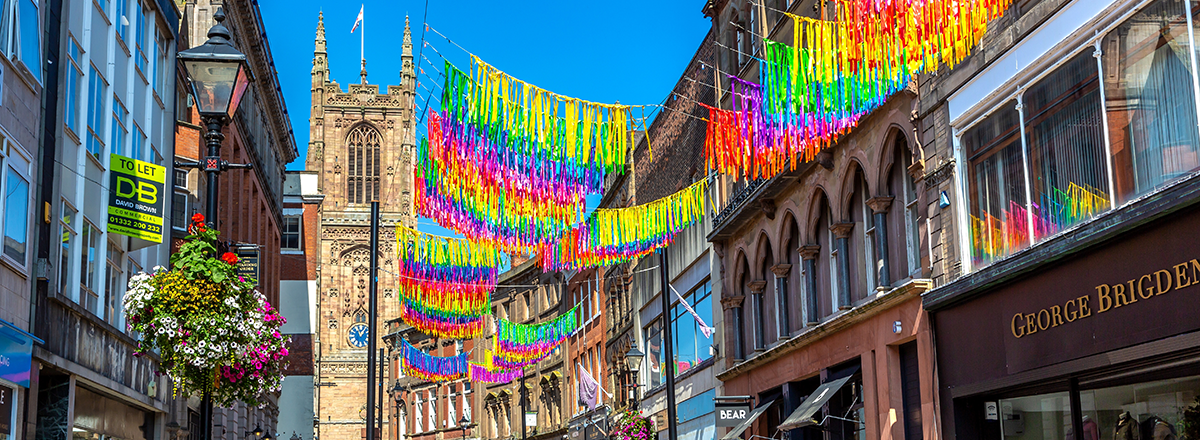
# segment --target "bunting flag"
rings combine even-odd
[[[565,233],[563,239],[551,246],[543,247],[539,257],[544,271],[572,270],[616,264],[647,255],[672,243],[677,233],[700,221],[705,214],[709,179],[703,179],[680,191],[664,198],[643,205],[614,209],[596,209],[587,222]]]
[[[470,380],[473,382],[480,382],[498,384],[505,384],[510,383],[521,378],[525,372],[520,368],[509,370],[495,370],[491,369],[486,366],[471,362],[469,363],[470,371]]]
[[[500,318],[496,319],[496,329],[493,365],[498,368],[512,369],[532,364],[546,357],[564,340],[575,332],[579,325],[577,313],[578,305],[566,313],[548,322],[530,325],[515,323]]]
[[[484,328],[484,316],[490,313],[489,295],[494,290],[500,260],[497,250],[485,243],[472,243],[466,240],[442,237],[423,233],[398,224],[396,230],[397,241],[400,317],[411,326],[431,336],[454,339],[467,339],[482,336]]]
[[[402,361],[402,369],[406,375],[437,382],[446,382],[465,378],[468,374],[468,353],[463,353],[450,357],[440,357],[432,356],[411,345],[405,338],[397,338],[401,341],[400,352],[400,357]]]
[[[414,170],[417,194],[416,210],[418,214],[433,219],[442,225],[475,241],[492,244],[507,252],[527,254],[541,244],[557,240],[563,231],[581,221],[586,196],[601,193],[603,176],[590,168],[567,162],[540,159],[507,149],[481,135],[477,127],[431,110],[429,114],[428,137],[422,140],[417,152],[417,164]]]
[[[943,65],[951,68],[963,60],[986,33],[988,22],[1003,15],[1012,0],[838,0],[836,20],[821,20],[787,14],[794,21],[791,45],[764,39],[764,58],[759,60],[762,84],[755,84],[730,75],[733,109],[725,110],[706,106],[709,112],[705,149],[707,167],[738,178],[769,178],[812,158],[858,124],[861,118],[882,105],[891,95],[907,87],[913,74],[938,71]]]

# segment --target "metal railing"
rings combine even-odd
[[[734,192],[727,202],[726,206],[714,217],[713,224],[714,228],[726,221],[740,207],[750,200],[752,194],[758,189],[766,183],[767,179],[763,178],[760,178],[748,181],[744,187]]]

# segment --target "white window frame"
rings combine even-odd
[[[281,238],[287,235],[294,234],[290,232],[286,232],[287,222],[290,220],[296,220],[296,232],[294,233],[297,237],[297,247],[285,247],[283,242],[281,239],[280,248],[282,254],[303,254],[303,219],[302,215],[284,215],[283,217],[284,225],[281,225]]]
[[[69,281],[78,278],[77,272],[79,268],[75,257],[79,238],[79,234],[75,224],[82,214],[64,197],[61,201],[58,213],[60,236],[58,243],[59,253],[59,278],[58,282],[59,294],[73,301],[78,302],[78,288]],[[69,223],[63,221],[65,209],[69,209],[74,212]],[[66,249],[62,248],[61,235],[69,235]],[[66,267],[61,267],[65,257]]]
[[[14,142],[7,132],[0,128],[0,208],[6,202],[4,199],[8,193],[10,183],[9,176],[9,170],[15,171],[18,175],[26,181],[29,201],[26,206],[27,212],[31,218],[36,217],[33,202],[33,156],[18,144]],[[0,260],[16,269],[18,273],[28,276],[28,265],[31,257],[30,242],[30,220],[27,218],[25,225],[25,250],[24,261],[19,261],[7,255],[0,246]],[[0,241],[3,239],[7,226],[3,210],[0,210]]]

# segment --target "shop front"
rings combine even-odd
[[[925,300],[934,325],[945,438],[970,439],[1174,440],[1200,438],[1200,289],[1200,216],[1194,208],[1138,218],[1135,209],[1107,227],[1109,238],[1078,253],[1059,252],[1041,267],[1000,282],[966,278],[962,282],[986,288],[965,291],[958,299],[932,291]],[[1098,223],[1075,235],[1076,239],[1107,228]],[[1067,243],[1047,243],[1051,248],[1072,249]]]
[[[21,430],[19,416],[23,411],[30,382],[32,359],[32,350],[34,343],[42,341],[7,321],[0,320],[0,440],[7,440],[18,438]]]

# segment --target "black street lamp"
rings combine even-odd
[[[467,418],[465,414],[460,420],[459,425],[462,431],[462,438],[466,439],[466,432],[470,425],[471,421]]]
[[[249,164],[230,164],[220,159],[220,148],[225,136],[220,132],[235,112],[253,77],[249,69],[246,56],[235,48],[230,41],[230,32],[223,24],[226,15],[220,7],[212,17],[216,22],[207,33],[209,39],[202,45],[178,52],[177,57],[182,62],[190,80],[191,88],[201,119],[207,130],[204,136],[207,148],[206,154],[199,166],[207,173],[206,217],[212,227],[216,226],[216,211],[218,203],[217,181],[219,173],[230,168],[250,168]]]
[[[631,376],[631,380],[628,386],[630,389],[630,396],[631,404],[636,404],[637,398],[637,391],[639,386],[638,381],[639,379],[638,374],[640,367],[645,355],[635,344],[625,354],[627,366]]]
[[[236,110],[252,78],[245,55],[231,45],[229,30],[222,24],[225,19],[223,8],[219,8],[212,17],[216,22],[207,33],[209,39],[202,45],[177,53],[177,59],[182,62],[191,82],[191,92],[195,98],[202,121],[207,129],[205,137],[208,152],[200,164],[175,163],[175,168],[202,167],[207,174],[206,220],[215,228],[218,199],[217,183],[219,173],[230,168],[251,168],[250,164],[231,164],[220,159],[220,149],[224,136],[220,131]],[[200,440],[211,440],[213,415],[212,390],[207,388],[203,392],[201,407],[201,418],[203,422],[197,437]],[[263,431],[256,428],[256,439]]]
[[[263,436],[264,432],[260,425],[257,425],[253,431],[245,431],[244,434],[246,436],[252,436],[256,440]]]

